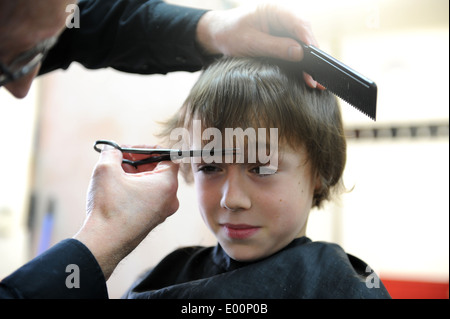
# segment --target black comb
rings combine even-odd
[[[305,72],[312,76],[315,80],[337,96],[344,100],[375,121],[376,117],[377,87],[374,82],[355,71],[321,50],[313,46],[300,43],[303,47],[304,57],[301,63]]]

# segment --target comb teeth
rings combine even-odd
[[[314,79],[343,100],[354,106],[355,108],[375,121],[376,117],[377,88],[376,84],[337,60],[320,50],[312,46],[307,46],[303,44],[304,51],[304,58],[302,62],[303,68],[306,72],[310,74]]]
[[[376,122],[376,110],[377,92],[377,88],[375,84],[368,87],[364,87],[358,84],[353,84],[347,80],[337,82],[326,81],[318,82],[321,84],[327,89],[340,98],[350,104],[358,110]]]
[[[373,120],[374,121],[376,121],[376,114],[369,113],[371,112],[371,108],[369,107],[360,106],[358,107],[355,106],[356,103],[352,103],[348,101],[349,100],[342,97],[338,94],[330,90],[331,91],[338,97],[350,104],[356,109]]]

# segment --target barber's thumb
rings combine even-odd
[[[120,166],[123,158],[123,156],[122,152],[115,148],[111,146],[107,145],[105,145],[101,151],[98,163],[107,164],[114,164]]]
[[[303,49],[300,45],[296,44],[292,44],[294,45],[289,46],[287,52],[287,60],[294,61],[294,62],[302,60],[304,55],[303,50]]]

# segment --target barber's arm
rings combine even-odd
[[[157,0],[81,0],[78,4],[80,11],[80,21],[79,28],[69,28],[63,32],[57,44],[49,53],[40,70],[40,74],[46,73],[59,68],[67,69],[72,62],[80,62],[85,68],[94,69],[109,67],[126,72],[143,74],[164,73],[175,71],[195,71],[200,69],[203,64],[202,55],[196,43],[196,30],[198,21],[207,10],[203,10],[173,5]]]
[[[11,274],[0,282],[0,299],[67,299],[71,298],[76,299],[101,299],[108,298],[106,283],[102,270],[99,265],[94,256],[84,244],[77,240],[73,239],[67,239],[60,242],[42,254],[38,256]]]
[[[245,56],[268,56],[293,61],[300,61],[303,57],[303,51],[297,40],[318,46],[309,24],[286,8],[273,4],[214,11],[172,5],[159,0],[81,0],[79,4],[80,12],[80,23],[79,28],[66,29],[62,34],[57,44],[49,53],[40,70],[40,75],[59,68],[67,69],[73,61],[79,62],[87,68],[94,69],[109,67],[122,71],[141,74],[164,73],[175,71],[197,71],[212,57],[216,55]],[[315,81],[309,76],[304,76],[310,87],[316,87]]]
[[[150,231],[178,209],[178,200],[176,196],[178,184],[177,178],[178,166],[171,161],[144,165],[136,169],[122,164],[122,153],[114,149],[102,151],[93,173],[88,192],[87,215],[83,226],[73,239],[65,239],[17,270],[0,282],[0,299],[9,298],[15,299],[46,298],[56,299],[67,298],[108,298],[106,282],[119,262],[131,252],[146,236]]]

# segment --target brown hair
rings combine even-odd
[[[319,174],[321,182],[321,188],[315,192],[313,206],[320,206],[323,200],[329,199],[331,187],[342,187],[342,175],[346,160],[346,146],[341,115],[337,100],[330,92],[307,87],[303,79],[303,73],[299,64],[277,61],[265,58],[221,58],[204,70],[179,111],[166,123],[162,136],[168,137],[173,129],[181,127],[191,130],[193,120],[201,120],[202,127],[214,127],[224,132],[225,128],[278,128],[279,143],[283,142],[296,149],[301,146],[305,147],[314,174]]]

